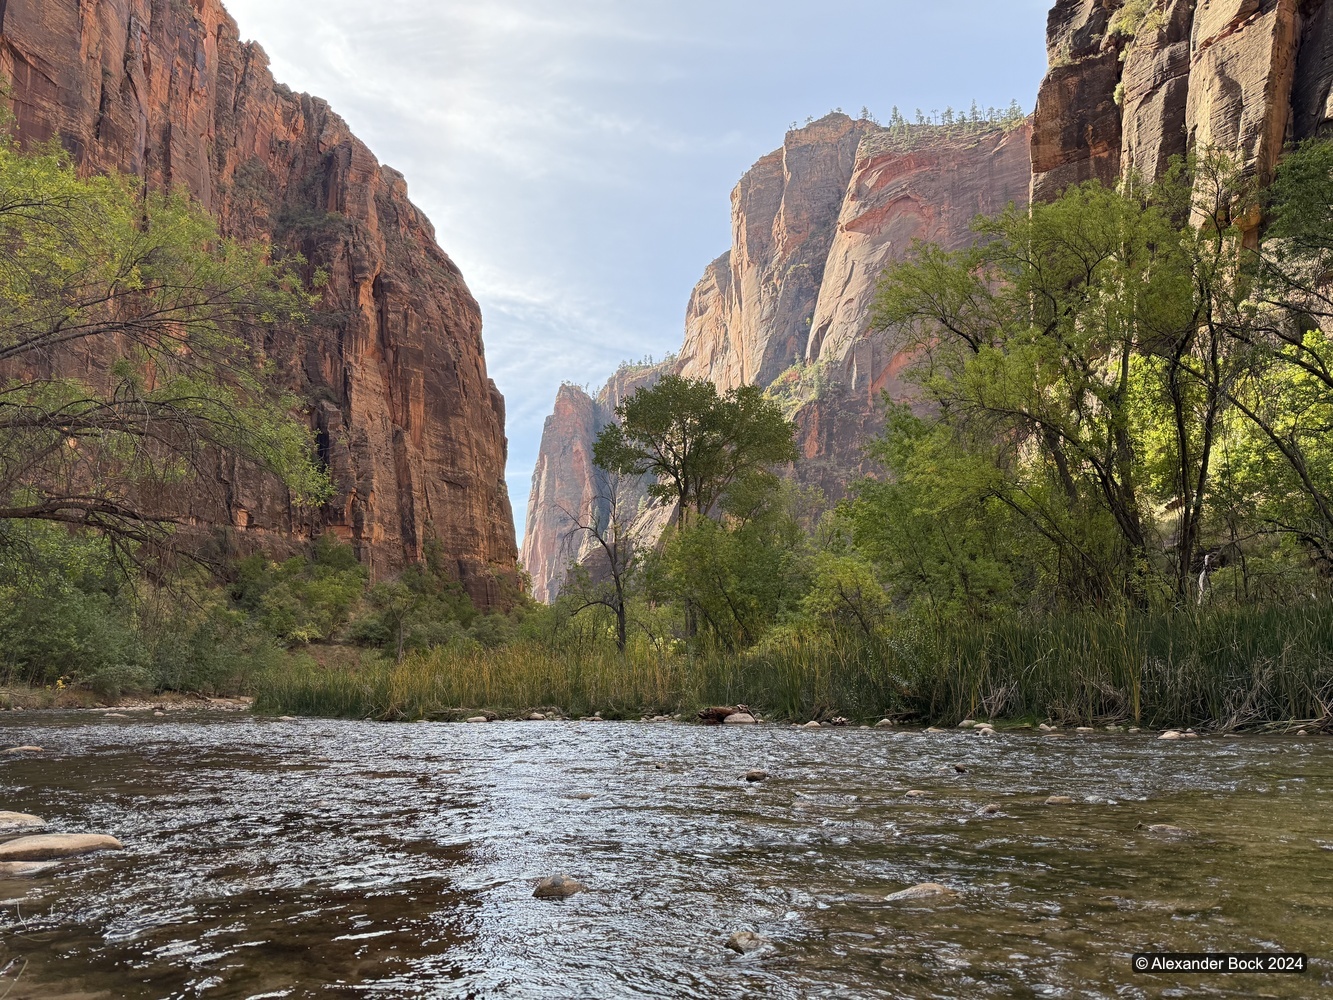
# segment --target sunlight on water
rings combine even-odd
[[[122,721],[84,714],[0,718],[0,747],[29,742],[47,748],[41,757],[0,758],[0,808],[42,814],[56,831],[112,833],[127,850],[71,862],[43,878],[0,881],[0,995],[12,999],[368,996],[388,998],[749,997],[1311,997],[1333,986],[1333,744],[1320,740],[1222,738],[1165,744],[1146,736],[998,737],[768,727],[747,731],[668,725],[577,724],[413,725],[193,717]],[[1309,952],[1314,968],[1300,977],[1144,977],[1130,971],[1130,954],[1143,950]],[[589,890],[563,902],[531,898],[537,880],[557,872],[583,881]],[[924,881],[956,888],[953,899],[890,903],[884,896]],[[772,942],[742,958],[723,945],[735,931],[753,930]],[[770,771],[768,782],[746,784],[748,768]],[[1151,833],[1152,824],[1172,824],[1187,835]],[[1070,795],[1074,805],[1046,806],[1048,795]]]

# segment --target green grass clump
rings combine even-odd
[[[1245,726],[1290,719],[1324,719],[1333,693],[1333,616],[1325,603],[1299,607],[1112,614],[1085,612],[1028,620],[945,624],[906,619],[874,639],[844,633],[782,636],[744,654],[686,654],[639,646],[622,655],[609,648],[568,652],[529,642],[491,650],[452,651],[441,649],[408,657],[398,665],[376,657],[352,668],[297,664],[271,673],[262,684],[256,710],[267,713],[381,719],[457,718],[484,709],[502,717],[520,717],[540,707],[578,716],[600,712],[608,719],[694,712],[707,705],[744,703],[771,719],[796,720],[840,715],[867,722],[887,715],[950,724],[966,716],[1092,723],[1123,721],[1152,726]]]

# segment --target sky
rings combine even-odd
[[[488,370],[507,400],[508,484],[520,534],[544,421],[562,382],[598,388],[622,361],[661,357],[679,348],[688,296],[707,265],[730,245],[730,191],[750,164],[780,145],[789,126],[839,107],[855,117],[865,107],[882,120],[897,106],[905,113],[1020,103],[1030,111],[1045,64],[1044,33],[1049,0],[557,0],[223,0],[245,37],[265,47],[278,81],[327,99],[381,160],[406,174],[410,196],[433,220],[441,246],[455,259],[482,308]]]

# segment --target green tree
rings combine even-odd
[[[684,525],[688,512],[703,518],[711,515],[735,483],[798,457],[793,439],[794,425],[783,416],[780,406],[753,386],[738,387],[720,396],[713,382],[672,375],[662,378],[655,386],[638,390],[617,408],[618,423],[607,425],[594,444],[594,460],[601,469],[627,476],[648,476],[655,480],[648,488],[649,497],[673,504],[675,524]]]
[[[877,308],[878,323],[908,329],[922,358],[913,375],[965,452],[986,457],[996,475],[987,489],[1058,553],[1059,590],[1078,600],[1104,601],[1121,595],[1142,602],[1161,586],[1183,596],[1193,578],[1216,449],[1232,401],[1229,390],[1244,362],[1230,335],[1241,312],[1240,241],[1223,208],[1227,203],[1221,163],[1209,162],[1178,170],[1156,187],[1116,192],[1093,183],[1072,189],[1057,201],[978,221],[979,245],[953,254],[928,245],[887,271]],[[1158,511],[1173,510],[1177,524],[1169,536],[1158,530]],[[1191,214],[1209,223],[1197,227],[1185,221]]]
[[[0,521],[46,520],[93,529],[119,542],[161,541],[185,510],[181,500],[202,482],[216,481],[217,456],[279,476],[297,502],[319,503],[330,493],[326,475],[317,467],[309,428],[294,416],[302,404],[281,389],[262,349],[264,329],[279,321],[299,321],[312,302],[292,269],[274,262],[268,247],[221,239],[211,218],[181,195],[153,192],[126,176],[79,177],[66,156],[53,145],[25,155],[8,135],[0,137]]]

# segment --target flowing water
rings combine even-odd
[[[330,997],[419,998],[818,997],[1313,997],[1333,991],[1333,743],[1320,739],[1219,738],[1166,744],[1145,736],[998,737],[853,730],[744,729],[607,723],[385,724],[216,717],[112,719],[86,714],[0,716],[0,746],[39,744],[44,755],[0,758],[0,808],[43,814],[55,831],[112,833],[127,849],[72,861],[44,877],[0,881],[0,998]],[[1304,976],[1142,976],[1130,970],[1130,955],[1141,950],[1308,952],[1313,962]],[[560,872],[589,886],[567,901],[533,899],[536,880]],[[954,899],[895,904],[884,896],[928,880],[958,889]],[[740,929],[759,932],[772,943],[741,957],[723,946]],[[1139,828],[1165,822],[1189,833],[1164,837]],[[768,782],[745,783],[748,768],[768,770]],[[1050,794],[1073,796],[1075,805],[1045,806]]]

